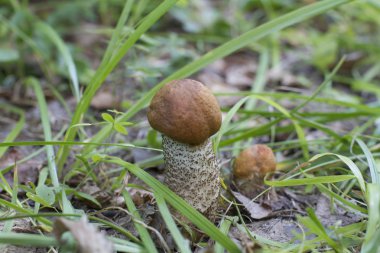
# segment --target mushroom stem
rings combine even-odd
[[[164,135],[162,139],[165,165],[165,183],[174,192],[185,200],[196,209],[213,220],[218,204],[218,199],[220,190],[219,177],[219,165],[213,150],[210,138],[201,144],[197,145],[191,145],[182,143],[174,140]]]

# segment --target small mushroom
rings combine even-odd
[[[242,151],[235,160],[233,166],[233,173],[234,179],[237,184],[237,186],[242,193],[249,197],[254,197],[262,187],[263,179],[266,174],[275,171],[276,167],[276,159],[271,148],[263,144],[256,144]]]
[[[275,157],[271,148],[263,144],[256,144],[242,151],[236,159],[234,163],[233,172],[235,178],[244,179],[263,178],[267,173],[275,171],[276,167],[276,161]]]
[[[211,141],[209,137],[216,133],[219,129],[221,124],[221,112],[217,100],[209,89],[201,83],[190,79],[172,81],[161,88],[153,98],[148,110],[148,121],[153,128],[162,133],[162,141],[165,165],[164,180],[165,184],[173,191],[185,200],[196,209],[210,218],[212,218],[216,210],[220,190],[219,177],[219,165],[213,150]]]

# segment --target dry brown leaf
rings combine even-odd
[[[258,204],[254,202],[250,199],[243,195],[238,192],[233,192],[234,196],[238,201],[242,203],[242,204],[245,208],[250,214],[250,216],[254,219],[262,219],[268,217],[272,212],[272,210],[260,204]]]
[[[363,219],[364,216],[358,212],[352,212],[345,209],[339,205],[331,201],[327,196],[321,195],[319,198],[315,208],[315,213],[318,218],[325,227],[333,226],[338,223],[341,223],[342,226],[346,226],[351,224],[356,223]]]
[[[114,251],[112,243],[107,239],[103,233],[98,231],[96,227],[88,222],[86,217],[84,215],[80,220],[74,221],[62,218],[58,218],[54,223],[53,231],[57,239],[62,243],[64,243],[61,238],[64,233],[68,231],[71,232],[77,243],[77,251],[80,253],[113,253]]]

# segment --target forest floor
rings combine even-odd
[[[0,8],[0,102],[3,115],[0,119],[0,252],[72,252],[75,247],[80,252],[225,252],[378,252],[380,236],[380,144],[380,52],[378,44],[380,40],[380,4],[376,1],[248,1],[161,1],[150,0],[132,1],[10,1]],[[223,121],[221,129],[212,139],[221,171],[221,199],[216,221],[210,222],[162,185],[164,166],[160,134],[150,127],[146,115],[149,102],[159,87],[172,80],[190,78],[204,83],[216,96],[222,111]],[[242,185],[233,173],[234,160],[240,152],[255,144],[264,144],[271,148],[276,158],[276,172]],[[169,213],[175,209],[190,221],[183,224]]]

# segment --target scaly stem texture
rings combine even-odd
[[[215,155],[212,146],[210,139],[199,145],[194,146],[178,142],[166,136],[163,136],[163,144],[165,167],[165,183],[169,188],[195,208],[209,218],[214,216],[216,211],[220,189],[219,174],[219,166]]]

